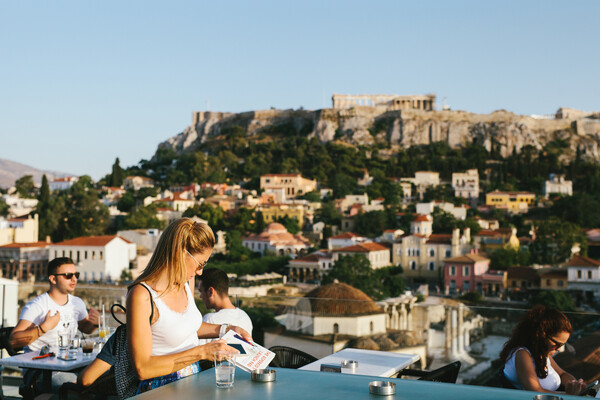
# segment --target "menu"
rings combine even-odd
[[[275,356],[275,353],[253,342],[248,342],[235,332],[230,330],[221,338],[226,340],[227,344],[235,348],[240,351],[240,354],[236,355],[236,365],[247,372],[251,372],[258,369],[266,369]]]

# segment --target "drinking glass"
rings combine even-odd
[[[67,358],[69,350],[71,333],[68,329],[59,329],[57,333],[58,355],[59,358]]]
[[[236,353],[227,351],[218,351],[214,353],[216,386],[220,388],[228,388],[232,387],[234,383],[235,367],[235,361]]]
[[[93,340],[89,339],[82,341],[82,352],[84,357],[91,357],[92,354],[94,349],[95,343]]]
[[[68,355],[69,359],[77,359],[81,340],[81,334],[78,332],[73,332],[70,337]]]

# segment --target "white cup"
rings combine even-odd
[[[216,385],[219,388],[228,388],[232,387],[234,383],[235,367],[235,358],[237,353],[233,352],[225,351],[219,351],[214,353],[214,354]]]

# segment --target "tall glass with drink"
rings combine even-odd
[[[219,351],[214,353],[215,371],[216,383],[217,387],[222,388],[228,388],[232,387],[234,383],[235,367],[235,361],[236,353],[232,352],[224,351]]]

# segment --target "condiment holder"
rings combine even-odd
[[[369,383],[369,390],[371,394],[380,395],[392,395],[396,393],[396,384],[392,382],[388,381],[373,381]]]
[[[358,366],[358,361],[352,360],[343,360],[341,363],[341,368],[345,368],[356,369]]]
[[[276,380],[276,371],[272,369],[258,369],[253,371],[252,370],[251,377],[252,381],[263,382],[271,382]]]
[[[545,394],[538,394],[533,396],[533,400],[563,400],[563,398],[555,395]]]

